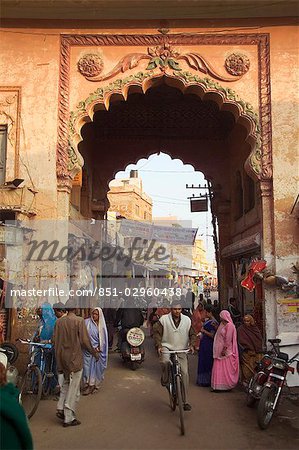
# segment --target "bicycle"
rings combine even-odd
[[[53,376],[54,378],[53,367],[54,360],[53,355],[48,355],[49,359],[45,353],[53,348],[52,344],[48,343],[38,343],[23,339],[18,339],[19,342],[30,346],[30,360],[28,364],[24,375],[22,378],[20,385],[20,393],[19,400],[22,404],[29,420],[33,416],[37,409],[42,396],[42,395],[47,396],[50,392]],[[37,364],[36,360],[40,353],[40,362]]]
[[[181,434],[184,435],[185,434],[184,415],[184,388],[182,379],[181,368],[178,356],[179,353],[183,353],[187,354],[189,352],[189,348],[185,350],[178,350],[174,351],[170,350],[166,351],[162,351],[162,354],[170,354],[169,375],[169,381],[167,387],[169,394],[170,408],[175,411],[177,405],[179,409],[180,423]]]

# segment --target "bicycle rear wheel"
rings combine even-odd
[[[42,378],[40,370],[37,366],[30,366],[26,371],[22,380],[20,390],[20,401],[23,406],[25,411],[29,420],[33,416],[37,409],[42,393]]]
[[[180,376],[178,374],[176,377],[176,384],[177,400],[179,409],[180,421],[181,434],[183,435],[185,434],[184,415],[184,407],[182,393],[183,389],[182,388],[182,381]]]

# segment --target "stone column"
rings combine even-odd
[[[274,216],[273,193],[273,186],[271,178],[270,179],[260,181],[261,209],[261,221],[262,231],[261,254],[267,263],[267,268],[275,273],[275,249]],[[278,335],[277,319],[277,315],[276,292],[274,288],[269,288],[265,286],[265,290],[264,317],[265,323],[266,339],[274,338]]]
[[[221,257],[221,253],[222,249],[230,243],[230,231],[231,227],[230,220],[230,201],[224,201],[220,201],[215,204],[216,216],[217,216],[219,233],[219,256],[220,266],[219,268],[220,280],[218,280],[218,286],[220,286],[219,293],[219,298],[222,307],[227,307],[227,295],[228,279],[230,267],[230,261],[226,259]]]

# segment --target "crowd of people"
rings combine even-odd
[[[130,328],[135,321],[137,326],[141,326],[146,319],[150,335],[153,339],[159,356],[162,369],[161,384],[167,387],[169,372],[169,356],[163,350],[178,350],[189,347],[192,353],[198,352],[198,365],[195,379],[198,386],[209,387],[215,392],[229,391],[235,387],[239,381],[248,382],[253,373],[256,362],[260,359],[263,342],[261,333],[251,315],[244,315],[243,324],[235,299],[230,299],[228,309],[221,310],[217,301],[205,300],[201,293],[195,303],[194,298],[189,304],[177,298],[168,306],[155,307],[147,309],[147,318],[142,315],[140,309],[127,308],[128,314],[123,314],[126,309],[120,308],[113,315],[113,321],[111,325],[110,311],[98,307],[89,309],[89,316],[84,318],[77,314],[76,304],[70,299],[66,304],[58,303],[51,305],[45,302],[38,311],[40,319],[33,340],[54,344],[48,355],[56,361],[52,368],[58,373],[52,388],[59,393],[56,414],[63,422],[63,427],[76,426],[81,423],[76,416],[77,404],[81,393],[87,395],[97,393],[103,380],[108,360],[108,352],[116,340],[116,348],[120,348],[121,328],[118,340],[113,337],[120,322],[123,328]],[[192,408],[188,400],[189,371],[187,355],[183,353],[179,355],[182,373],[184,392],[184,409],[189,412]],[[3,365],[0,360],[1,378],[0,396],[4,398],[10,397],[12,404],[18,403],[14,388],[10,388],[6,382]],[[32,448],[32,442],[28,436],[25,417],[19,404],[18,420],[24,429],[24,438],[28,444],[23,448]],[[37,352],[35,361],[38,365],[39,357]],[[1,409],[1,419],[4,414]]]
[[[231,391],[241,381],[244,385],[248,383],[254,372],[255,365],[262,358],[263,339],[260,331],[251,315],[245,315],[242,322],[235,297],[230,299],[228,309],[220,310],[218,302],[205,301],[200,297],[196,307],[191,314],[191,309],[184,308],[181,301],[176,300],[168,311],[157,309],[150,314],[151,330],[160,358],[162,368],[161,385],[166,386],[168,382],[167,375],[168,371],[167,366],[169,359],[164,353],[164,349],[175,350],[189,346],[191,353],[197,350],[198,354],[198,364],[196,378],[196,385],[203,387],[210,387],[213,392]],[[189,374],[186,354],[181,354],[179,358],[181,365],[184,388],[185,410],[190,410],[191,406],[187,401],[187,395],[189,380]]]

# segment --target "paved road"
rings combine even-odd
[[[259,430],[256,423],[256,411],[246,407],[244,403],[244,393],[240,391],[225,393],[211,393],[209,389],[197,387],[194,383],[197,360],[196,356],[190,357],[190,373],[192,373],[189,400],[193,407],[192,412],[186,412],[186,436],[180,436],[178,415],[169,409],[167,391],[159,385],[159,365],[149,337],[147,343],[147,359],[142,367],[134,372],[123,366],[119,354],[110,354],[110,362],[102,388],[99,393],[86,397],[81,397],[78,409],[78,417],[82,422],[81,426],[65,429],[55,416],[56,402],[49,400],[42,401],[36,414],[30,421],[36,450],[77,449],[113,449],[117,450],[168,449],[240,450],[291,449],[299,448],[298,423],[299,413],[294,404],[286,399],[281,410],[282,417],[276,417],[267,432]]]

